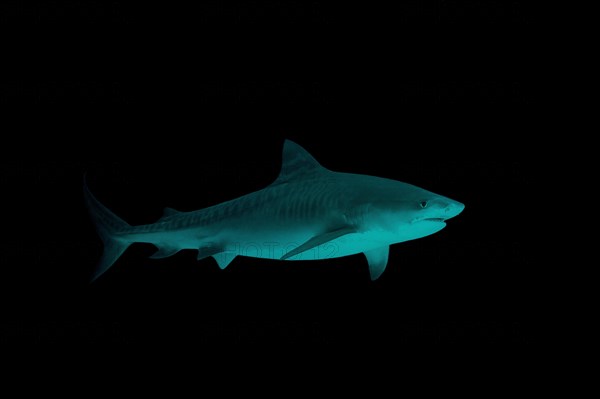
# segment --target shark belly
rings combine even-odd
[[[299,230],[280,232],[276,234],[268,233],[259,233],[252,235],[239,235],[227,237],[224,252],[243,256],[268,259],[281,259],[288,253],[299,247],[319,233],[317,230],[307,228]],[[370,232],[364,232],[345,235],[339,238],[314,247],[308,250],[285,259],[286,260],[317,260],[330,259],[353,255],[390,245],[394,237]]]
[[[223,230],[216,234],[214,238],[223,248],[225,252],[230,254],[257,258],[270,259],[280,259],[288,252],[296,248],[316,234],[319,228],[312,226],[297,226],[293,229],[278,229],[268,228],[262,229],[258,227],[254,230]]]
[[[390,237],[385,237],[367,232],[348,234],[336,239],[317,246],[299,254],[290,257],[285,260],[318,260],[338,258],[357,254],[386,246],[390,244]]]

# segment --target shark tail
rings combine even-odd
[[[92,282],[108,270],[133,242],[126,239],[123,236],[131,226],[118,217],[102,204],[93,196],[88,187],[84,178],[83,188],[85,201],[91,218],[95,225],[98,234],[103,242],[104,248],[102,256],[91,277]]]

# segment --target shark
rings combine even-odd
[[[290,140],[284,140],[281,171],[275,181],[263,189],[200,210],[185,212],[166,207],[162,216],[156,223],[133,226],[129,225],[98,201],[91,192],[84,177],[84,200],[97,232],[103,243],[103,253],[91,277],[92,282],[105,273],[133,242],[150,243],[159,248],[150,258],[158,259],[171,256],[184,249],[198,250],[198,260],[213,257],[220,269],[225,269],[236,257],[241,256],[287,261],[331,259],[359,254],[365,254],[371,280],[377,280],[386,269],[391,245],[428,236],[444,229],[447,220],[461,213],[466,206],[462,203],[407,183],[381,177],[332,171],[322,166],[301,146]]]

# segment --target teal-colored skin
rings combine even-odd
[[[378,279],[386,267],[390,245],[427,236],[441,230],[446,225],[445,221],[459,214],[465,207],[461,203],[406,183],[373,176],[334,172],[324,168],[304,149],[288,139],[284,144],[282,170],[275,182],[262,190],[207,208],[191,212],[179,212],[166,207],[163,217],[153,224],[130,226],[97,201],[84,183],[84,191],[86,203],[104,245],[104,253],[93,275],[92,281],[106,272],[131,243],[138,242],[151,243],[159,247],[153,258],[168,257],[183,249],[198,249],[198,259],[213,257],[222,270],[238,255],[261,258],[287,260],[311,260],[335,258],[362,253],[366,255],[372,280]]]

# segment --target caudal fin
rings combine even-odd
[[[109,269],[114,263],[123,253],[132,242],[125,239],[122,234],[126,232],[131,226],[125,222],[100,203],[92,194],[89,189],[84,178],[84,182],[83,187],[85,202],[89,211],[91,218],[95,225],[97,231],[104,244],[104,250],[102,256],[91,277],[92,282]]]

